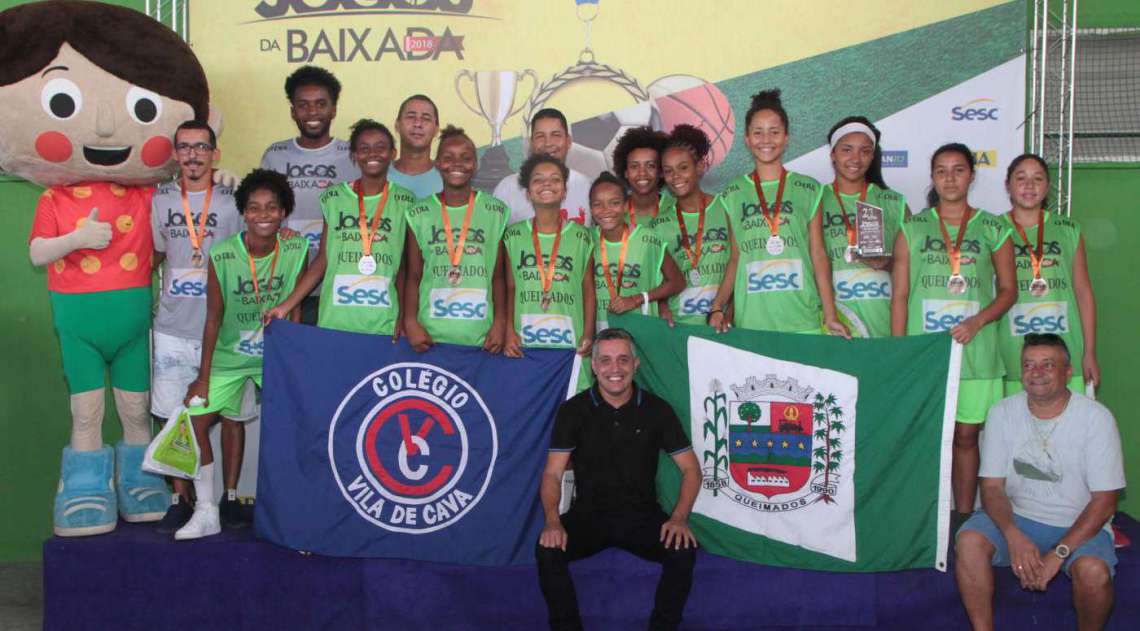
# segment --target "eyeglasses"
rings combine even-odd
[[[179,153],[183,154],[192,153],[190,152],[201,154],[210,152],[214,150],[213,146],[205,142],[191,143],[179,143],[175,145],[175,150]]]

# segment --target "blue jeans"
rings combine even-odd
[[[1006,568],[1010,565],[1009,551],[1005,537],[987,514],[979,509],[962,526],[959,533],[969,530],[975,531],[986,537],[996,549],[991,565]],[[1114,576],[1117,560],[1111,534],[1102,529],[1094,536],[1075,549],[1062,565],[1062,570],[1069,576],[1070,566],[1075,560],[1083,556],[1091,556],[1102,560],[1107,564],[1110,574]],[[1069,528],[1053,526],[1039,522],[1014,514],[1014,522],[1017,528],[1033,542],[1042,554],[1050,553]]]

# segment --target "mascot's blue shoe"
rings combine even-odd
[[[116,461],[116,487],[118,494],[118,510],[124,521],[135,523],[158,521],[162,519],[171,503],[171,496],[165,482],[161,476],[142,470],[141,466],[144,458],[147,445],[131,445],[120,442],[115,445]]]
[[[58,536],[83,536],[107,533],[115,529],[117,523],[116,496],[113,484],[114,454],[110,446],[105,446],[98,451],[78,452],[68,447],[63,448],[60,480],[54,506],[54,533]]]

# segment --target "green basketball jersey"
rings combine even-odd
[[[459,264],[462,275],[458,285],[452,285],[447,276],[452,266],[448,249],[448,242],[442,222],[440,195],[433,195],[417,200],[407,212],[407,224],[415,237],[423,257],[423,274],[419,288],[418,320],[436,342],[475,346],[482,345],[493,321],[492,282],[499,245],[511,212],[503,202],[486,193],[477,192],[468,233]],[[468,203],[446,208],[451,224],[453,243],[457,247]]]
[[[995,296],[995,274],[991,256],[1011,235],[1006,220],[977,208],[967,224],[961,247],[960,272],[967,282],[965,294],[953,294],[946,288],[950,272],[949,254],[939,226],[939,218],[933,208],[928,208],[904,221],[901,229],[906,240],[909,254],[909,290],[907,335],[947,332],[966,318],[978,313],[993,301]],[[990,379],[1003,377],[1004,370],[998,351],[998,324],[994,321],[984,326],[963,350],[961,379]],[[952,243],[956,242],[959,227],[946,225]]]
[[[261,319],[262,313],[277,305],[292,292],[308,252],[308,243],[304,238],[282,239],[278,236],[277,266],[273,267],[274,253],[254,259],[257,287],[250,275],[249,258],[243,238],[244,230],[210,247],[209,254],[223,299],[223,314],[211,366],[211,374],[222,372],[253,375],[261,375],[264,340]],[[258,305],[258,292],[262,301]]]
[[[822,324],[821,304],[810,257],[810,223],[818,209],[822,186],[811,177],[788,171],[780,210],[778,232],[784,243],[784,251],[776,255],[769,254],[765,246],[772,233],[762,211],[753,181],[747,173],[736,178],[729,183],[719,197],[727,215],[739,253],[733,296],[735,313],[734,324],[740,328],[789,332],[819,332]],[[762,189],[767,203],[774,206],[779,186],[778,180],[762,182]]]
[[[1010,229],[1014,247],[1018,286],[1018,301],[1003,317],[999,325],[1000,348],[1008,380],[1019,380],[1021,375],[1020,356],[1024,335],[1031,333],[1054,333],[1062,337],[1070,351],[1074,377],[1081,377],[1084,346],[1082,323],[1073,288],[1073,266],[1081,236],[1079,224],[1068,218],[1052,213],[1045,213],[1041,277],[1048,283],[1048,291],[1044,296],[1034,297],[1030,292],[1030,285],[1034,277],[1030,254],[1036,247],[1038,230],[1036,226],[1025,228],[1024,232],[1029,241],[1028,246],[1017,232],[1010,215],[1004,215],[1003,219]]]
[[[685,281],[685,290],[669,299],[669,306],[677,323],[704,325],[731,254],[728,238],[728,221],[723,207],[717,197],[711,199],[705,210],[705,218],[700,255],[697,266],[698,278],[694,285],[692,275],[692,262],[687,253],[695,247],[700,213],[686,210],[682,212],[690,250],[686,250],[676,210],[676,199],[671,197],[662,201],[662,209],[657,219],[650,225],[680,269]]]
[[[593,241],[590,230],[575,222],[564,222],[551,287],[551,304],[546,312],[541,308],[543,288],[534,250],[532,229],[533,218],[511,224],[506,230],[503,240],[507,253],[507,263],[515,283],[514,308],[514,326],[522,341],[523,347],[554,348],[575,348],[584,330],[584,320],[582,286],[593,249]],[[543,260],[543,270],[549,274],[549,262],[556,235],[539,233],[539,239]]]
[[[325,253],[327,265],[322,287],[317,326],[347,331],[390,335],[394,332],[399,305],[395,282],[404,249],[406,213],[414,201],[413,193],[389,181],[388,197],[372,240],[371,258],[375,261],[375,271],[364,275],[359,268],[362,252],[358,198],[349,181],[330,187],[319,199],[325,223]],[[365,196],[366,229],[370,230],[383,194]]]
[[[663,282],[661,268],[666,248],[651,229],[641,224],[631,230],[619,287],[617,291],[619,296],[631,296],[652,290]],[[595,227],[592,235],[594,242],[594,276],[597,310],[596,325],[599,332],[608,326],[608,307],[611,300],[602,262],[601,248],[606,247],[606,258],[611,278],[615,284],[619,283],[617,274],[621,251],[621,241],[612,242],[602,238],[599,228]],[[649,315],[657,315],[657,309],[651,303],[648,310]]]
[[[846,227],[839,204],[836,200],[832,184],[823,186],[822,202],[824,241],[831,264],[833,285],[838,315],[855,337],[890,337],[890,306],[891,288],[889,271],[873,269],[857,259],[850,264],[845,258],[848,239]],[[884,189],[869,183],[865,203],[883,209],[884,243],[889,254],[906,213],[906,198],[896,191]],[[860,194],[841,195],[848,220],[854,229],[856,205]]]

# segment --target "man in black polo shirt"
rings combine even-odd
[[[568,564],[614,545],[641,557],[664,565],[649,623],[649,629],[674,629],[679,625],[691,585],[697,543],[686,521],[696,499],[701,479],[700,467],[676,414],[666,402],[632,383],[639,364],[630,335],[625,330],[610,328],[596,336],[591,363],[598,384],[563,403],[555,420],[548,457],[541,483],[541,498],[547,522],[536,549],[540,586],[549,609],[551,629],[582,629],[577,600]],[[666,514],[656,502],[655,479],[660,449],[669,454],[683,475],[679,498],[671,516]],[[577,493],[570,511],[561,517],[558,512],[562,476],[573,454]]]

